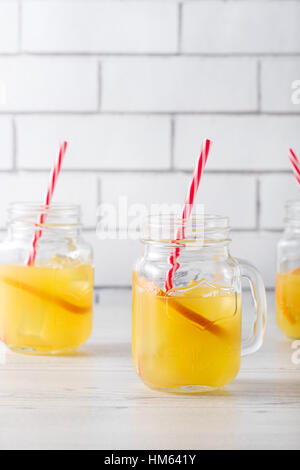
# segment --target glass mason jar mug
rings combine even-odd
[[[254,267],[246,262],[232,258],[229,251],[230,237],[229,218],[214,216],[201,217],[185,223],[172,216],[154,217],[147,221],[143,238],[145,253],[136,263],[133,278],[133,346],[132,351],[134,367],[140,378],[151,388],[174,392],[193,393],[207,391],[224,386],[234,380],[240,370],[240,356],[256,352],[261,346],[263,341],[267,316],[265,289],[261,275]],[[254,298],[256,310],[256,316],[250,336],[243,342],[242,337],[242,305],[241,292],[242,276],[249,280]],[[165,289],[166,276],[170,269],[170,254],[179,249],[177,262],[179,266],[173,278],[173,287],[170,291]],[[179,227],[183,227],[184,237],[179,241],[176,236]]]
[[[276,313],[277,323],[279,327],[288,337],[300,339],[300,201],[287,202],[286,209],[286,225],[284,234],[278,245],[277,273],[276,292]]]
[[[79,347],[89,338],[92,328],[93,302],[93,287],[94,279],[91,249],[81,236],[80,206],[55,204],[48,208],[35,204],[16,203],[9,206],[8,235],[0,247],[0,340],[14,351],[32,354],[60,354],[69,352]],[[35,264],[28,263],[29,256],[36,227],[41,228],[41,237],[38,242]],[[44,218],[44,224],[36,225],[42,214]]]

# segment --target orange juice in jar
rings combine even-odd
[[[206,284],[205,282],[193,283],[185,289],[175,289],[167,296],[152,283],[134,274],[133,289],[133,322],[134,326],[133,343],[133,355],[138,373],[152,387],[170,389],[180,387],[189,387],[195,384],[205,384],[212,388],[218,388],[234,380],[239,371],[241,352],[241,307],[240,296],[232,289]],[[148,330],[148,334],[142,333]]]
[[[290,272],[284,272],[277,274],[276,293],[276,311],[277,323],[282,332],[283,332],[289,337],[299,339],[300,337],[300,268]]]
[[[0,321],[0,338],[11,349],[18,352],[36,354],[62,354],[75,350],[89,339],[92,330],[94,277],[90,247],[83,241],[80,232],[80,209],[76,206],[54,205],[46,209],[34,204],[13,204],[10,209],[9,232],[7,238],[0,248],[0,294],[1,298]],[[42,212],[47,214],[46,221],[42,228],[43,234],[39,242],[35,264],[31,266],[26,265],[32,238],[35,228],[35,222]]]
[[[132,351],[134,367],[140,378],[150,387],[171,392],[201,392],[221,387],[233,381],[239,372],[241,354],[253,353],[261,347],[266,323],[266,303],[263,282],[255,268],[247,263],[235,260],[229,254],[229,227],[227,217],[207,216],[202,218],[185,223],[185,238],[175,243],[180,246],[179,267],[174,276],[174,287],[170,290],[165,290],[165,278],[169,268],[168,259],[174,244],[170,242],[175,238],[179,221],[172,217],[159,218],[151,217],[147,223],[144,239],[146,249],[143,257],[137,262],[133,278],[133,346]],[[241,278],[242,274],[250,279],[257,292],[257,317],[247,344],[243,344],[241,332]],[[165,238],[165,225],[170,233],[169,240]]]
[[[277,323],[282,332],[289,337],[299,339],[300,337],[300,201],[291,201],[286,204],[285,231],[278,245],[277,266],[276,295],[276,315]]]

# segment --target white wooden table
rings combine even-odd
[[[101,301],[96,310],[95,327],[92,339],[75,357],[28,357],[8,352],[1,357],[3,363],[0,367],[0,449],[172,449],[300,449],[300,365],[293,365],[291,342],[284,338],[275,326],[273,294],[269,299],[269,328],[265,344],[262,350],[254,356],[244,359],[242,370],[237,380],[225,389],[208,395],[196,396],[176,396],[151,391],[142,384],[133,371],[130,356],[130,293],[125,291],[110,291],[101,294]]]

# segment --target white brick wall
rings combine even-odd
[[[6,87],[6,100],[0,104],[0,111],[30,112],[45,111],[51,112],[70,111],[94,111],[98,109],[99,94],[98,87],[98,63],[92,59],[81,59],[45,58],[11,57],[9,58],[0,58],[0,81],[4,82]]]
[[[300,103],[297,105],[293,104],[291,97],[292,95],[292,83],[296,80],[300,80],[300,58],[278,58],[266,60],[262,63],[262,84],[261,88],[262,94],[262,110],[268,112],[275,112],[279,113],[283,112],[296,113],[300,113]]]
[[[234,233],[232,237],[233,241],[231,251],[232,256],[250,261],[261,271],[267,288],[271,288],[274,287],[276,272],[276,262],[277,244],[281,235],[277,233],[268,233],[262,232],[260,233]]]
[[[24,4],[22,45],[25,51],[36,52],[68,52],[135,53],[172,53],[176,51],[177,45],[178,10],[175,4],[164,2],[150,2],[131,1],[126,3],[105,1],[101,2],[90,2],[84,1],[78,2],[68,1],[64,2],[58,1],[48,2],[31,1]]]
[[[0,169],[5,170],[11,169],[13,164],[12,160],[13,154],[13,126],[12,119],[7,117],[0,117],[0,126],[1,146]]]
[[[9,1],[5,1],[0,3],[0,53],[13,53],[17,52],[18,46],[18,2],[11,0]]]
[[[299,192],[292,174],[288,174],[286,175],[268,175],[261,177],[261,198],[262,202],[261,209],[261,223],[263,228],[280,230],[283,224],[284,216],[285,216],[284,209],[285,203],[290,200],[295,200],[299,199]]]
[[[182,51],[187,52],[236,53],[300,53],[300,32],[299,28],[300,12],[300,4],[296,1],[285,1],[284,9],[281,1],[262,2],[258,0],[234,1],[226,2],[225,1],[211,1],[189,2],[183,5],[183,26]]]
[[[99,242],[95,237],[96,209],[99,201],[116,202],[119,195],[128,197],[129,203],[181,203],[201,141],[206,136],[213,140],[212,152],[198,200],[205,204],[207,211],[229,215],[234,229],[232,254],[250,259],[262,270],[268,287],[274,286],[276,244],[283,226],[285,200],[299,198],[299,191],[292,176],[287,156],[290,145],[300,154],[300,103],[292,101],[292,84],[300,79],[300,0],[0,0],[0,189],[0,230],[4,227],[6,206],[13,200],[41,200],[48,177],[48,172],[60,140],[67,139],[70,143],[64,171],[55,196],[56,200],[78,202],[83,206],[87,235],[96,250],[96,286],[130,286],[131,266],[143,247],[138,242],[122,241]]]
[[[268,116],[264,115],[256,116],[214,116],[181,116],[176,119],[175,162],[175,167],[179,169],[192,169],[195,161],[195,149],[200,138],[210,135],[213,141],[213,149],[216,158],[210,159],[208,168],[212,170],[288,170],[290,165],[286,155],[288,147],[300,148],[300,116]]]
[[[147,205],[150,209],[151,204],[181,204],[184,199],[191,175],[178,175],[177,173],[168,175],[151,174],[147,175],[140,174],[130,175],[126,174],[118,176],[114,174],[106,174],[101,176],[101,198],[103,202],[117,204],[119,195],[125,195],[128,199],[128,204],[138,203]],[[204,204],[206,213],[218,213],[230,216],[233,227],[240,229],[254,229],[256,226],[256,184],[255,177],[240,176],[232,175],[231,176],[207,174],[199,191],[198,201]]]
[[[84,169],[138,169],[142,170],[155,169],[170,169],[171,163],[171,120],[166,117],[105,116],[40,116],[23,116],[17,118],[17,134],[19,145],[17,159],[19,167],[23,169],[50,168],[57,148],[57,142],[66,139],[70,142],[65,168],[72,169],[81,169],[84,165]]]
[[[104,61],[102,69],[103,83],[103,99],[102,103],[104,111],[153,112],[170,112],[237,111],[257,111],[257,65],[255,60],[235,59],[220,59],[216,61],[211,59],[199,58],[135,58],[117,60],[111,59]]]
[[[100,242],[94,234],[86,234],[86,238],[94,249],[96,270],[95,273],[95,282],[96,286],[107,287],[111,287],[115,286],[120,287],[124,286],[129,287],[131,284],[133,267],[137,259],[142,255],[144,246],[139,241],[125,240],[105,240]]]

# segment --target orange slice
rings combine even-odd
[[[282,286],[280,282],[281,281],[277,282],[276,291],[276,300],[283,314],[289,322],[290,323],[293,325],[297,322],[291,313],[284,300],[284,296]]]
[[[150,293],[156,296],[162,297],[166,297],[166,296],[165,292],[156,285],[154,281],[148,281],[148,280],[144,278],[139,278],[135,273],[133,278],[135,283],[141,288],[149,293]]]
[[[0,281],[1,281],[17,289],[20,289],[32,295],[43,299],[59,306],[73,313],[78,314],[83,314],[87,313],[91,310],[92,306],[90,305],[82,307],[71,303],[62,298],[58,297],[46,292],[44,292],[39,289],[18,280],[18,281],[12,279],[8,277],[0,277]]]
[[[139,278],[134,274],[134,279],[139,287],[148,292],[156,296],[163,301],[168,300],[169,305],[173,307],[177,312],[192,322],[197,326],[210,332],[215,335],[219,336],[223,334],[224,330],[218,325],[199,314],[188,308],[180,304],[173,298],[169,296],[152,281],[149,281],[144,278]]]
[[[293,270],[291,274],[296,275],[300,275],[300,268],[295,269],[294,272]]]

